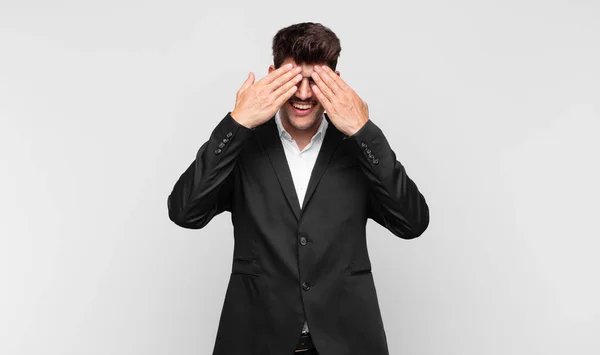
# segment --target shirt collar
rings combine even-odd
[[[290,141],[294,140],[289,133],[285,130],[281,121],[280,113],[278,110],[275,115],[275,119],[277,127],[279,134],[279,136],[284,138]],[[311,139],[311,143],[320,138],[324,135],[326,130],[329,123],[325,118],[324,114],[321,114],[321,122],[317,131]]]

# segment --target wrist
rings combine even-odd
[[[345,134],[348,136],[352,136],[359,132],[366,124],[369,120],[367,117],[361,124],[360,124],[356,126],[349,130],[348,134]]]
[[[233,119],[239,124],[249,129],[250,129],[254,128],[245,120],[245,116],[234,109],[230,114]]]

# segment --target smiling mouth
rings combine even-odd
[[[301,110],[308,110],[316,105],[314,102],[307,103],[291,102],[291,105],[295,108]]]
[[[308,113],[318,104],[315,102],[304,102],[290,101],[289,103],[296,112],[302,114]]]

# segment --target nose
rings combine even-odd
[[[295,96],[302,100],[307,100],[311,98],[312,98],[313,94],[312,89],[310,86],[309,78],[304,77],[302,80],[299,84],[298,89],[295,94]]]

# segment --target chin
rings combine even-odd
[[[324,111],[320,105],[314,107],[308,112],[296,112],[299,111],[295,109],[288,103],[286,103],[286,107],[284,111],[289,123],[294,129],[299,130],[307,130],[312,128],[316,125],[318,121],[322,116]]]
[[[297,130],[306,130],[310,129],[315,126],[318,117],[314,117],[310,119],[304,117],[300,119],[296,118],[292,116],[289,121],[292,126]]]

